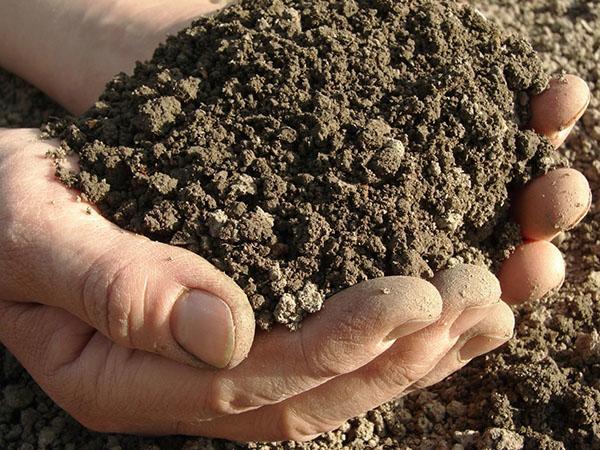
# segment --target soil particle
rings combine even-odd
[[[5,405],[9,408],[15,409],[19,409],[24,408],[28,406],[32,403],[34,396],[30,389],[21,387],[17,385],[8,385],[3,389],[3,393]]]
[[[524,441],[523,437],[516,433],[500,428],[490,428],[485,431],[478,446],[481,449],[513,450],[521,450],[524,446]]]
[[[79,154],[82,171],[62,178],[78,188],[110,218],[126,229],[197,252],[231,276],[247,293],[255,309],[259,326],[268,329],[275,321],[295,330],[306,315],[319,310],[326,297],[364,280],[387,275],[431,276],[434,272],[459,262],[497,264],[515,243],[506,220],[509,190],[560,161],[549,144],[534,133],[521,129],[528,117],[527,96],[542,91],[548,80],[533,49],[526,41],[506,34],[471,8],[444,1],[412,0],[396,1],[244,0],[214,16],[201,19],[159,48],[150,62],[138,66],[132,78],[122,75],[111,82],[99,103],[82,118],[62,123],[63,150]]]
[[[138,115],[134,118],[134,125],[141,134],[148,135],[152,135],[158,137],[166,133],[171,125],[175,122],[178,116],[181,112],[181,103],[175,97],[167,96],[149,100],[139,107]]]

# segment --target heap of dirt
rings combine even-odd
[[[159,48],[151,61],[138,65],[132,77],[121,75],[111,82],[97,104],[83,117],[59,126],[64,151],[78,153],[82,170],[79,174],[61,172],[62,178],[99,206],[105,215],[124,228],[201,254],[234,279],[248,294],[261,328],[269,328],[274,321],[295,329],[306,314],[320,310],[324,298],[361,281],[387,275],[431,276],[437,270],[462,262],[490,265],[506,256],[519,233],[506,220],[509,189],[559,161],[548,143],[534,133],[522,129],[527,119],[528,94],[543,91],[548,81],[538,57],[526,40],[509,36],[470,7],[444,1],[414,0],[310,0],[244,0],[212,17],[200,19]]]

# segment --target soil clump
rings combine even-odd
[[[362,281],[386,275],[431,276],[436,271],[459,262],[490,264],[502,260],[518,233],[505,223],[509,189],[557,162],[550,145],[532,132],[521,129],[527,119],[528,94],[543,91],[548,80],[532,47],[524,40],[506,34],[471,8],[444,1],[322,0],[244,0],[214,16],[201,19],[157,49],[151,61],[138,65],[132,77],[121,75],[111,82],[97,104],[83,117],[63,126],[64,150],[79,154],[82,173],[61,175],[121,227],[199,253],[233,278],[247,292],[262,329],[277,321],[294,330],[306,314],[319,310],[326,297]]]

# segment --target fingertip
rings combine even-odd
[[[560,251],[551,243],[544,241],[533,241],[520,245],[510,257],[503,263],[499,275],[502,291],[502,299],[509,304],[519,304],[540,299],[552,290],[557,288],[563,283],[565,276],[565,263]]]
[[[217,365],[205,360],[215,368],[232,368],[240,364],[248,355],[254,342],[256,323],[254,312],[246,294],[231,277],[200,256],[184,249],[160,243],[161,260],[168,262],[164,272],[171,275],[186,290],[203,292],[222,301],[228,308],[231,321],[231,332],[232,336],[229,357],[224,359],[216,358]]]
[[[379,279],[379,287],[381,291],[394,295],[400,299],[402,307],[408,316],[412,316],[414,320],[432,320],[440,317],[443,307],[443,303],[441,295],[437,288],[431,283],[420,278],[394,276]]]
[[[514,331],[515,319],[513,312],[509,305],[506,302],[502,301],[492,307],[489,314],[473,328],[472,335],[480,334],[495,336],[502,338],[509,339],[512,335]]]
[[[383,342],[391,341],[415,332],[438,320],[442,312],[443,303],[439,292],[432,284],[420,278],[401,276],[390,276],[365,281],[340,292],[327,301],[324,309],[330,320],[341,320],[339,314],[349,314],[357,318],[353,322],[357,333],[363,333],[368,329],[370,335],[384,333]]]
[[[438,289],[426,280],[414,277],[387,277],[381,279],[383,286],[381,287],[382,291],[391,294],[395,294],[399,301],[396,309],[401,309],[405,322],[394,329],[386,336],[386,341],[398,339],[420,331],[438,320],[441,316],[443,308],[443,301]]]
[[[449,325],[449,332],[451,337],[458,336],[478,322],[488,313],[490,307],[499,302],[501,293],[499,281],[486,267],[468,264],[461,264],[449,269],[438,272],[431,281],[439,291],[444,301],[444,314],[440,324],[444,326]]]
[[[216,368],[231,368],[238,364],[247,356],[254,332],[251,324],[248,328],[247,312],[242,304],[237,304],[230,298],[226,301],[208,292],[200,290],[191,290],[184,293],[174,304],[170,316],[171,330],[177,343],[190,354],[204,363]]]
[[[499,347],[507,342],[514,335],[515,320],[514,315],[510,307],[504,302],[499,302],[490,309],[489,314],[461,337],[460,349],[458,353],[459,362],[465,363],[476,357],[483,355]]]
[[[144,263],[134,265],[140,270],[144,280],[144,305],[141,309],[139,302],[132,306],[135,313],[130,316],[138,319],[130,328],[137,332],[129,338],[144,349],[150,350],[176,361],[200,368],[230,369],[238,365],[248,356],[254,339],[255,329],[254,312],[245,293],[230,277],[200,256],[185,249],[147,240],[143,244],[135,243],[133,259]],[[123,234],[122,249],[132,245],[131,236]],[[141,327],[139,317],[144,318]]]
[[[515,321],[513,312],[505,302],[499,302],[487,308],[486,315],[478,322],[462,333],[454,346],[437,364],[434,369],[411,386],[405,393],[413,392],[418,389],[426,388],[439,382],[461,368],[474,358],[485,354],[504,344],[513,336]]]
[[[582,173],[573,169],[564,168],[552,171],[528,183],[520,194],[514,209],[515,219],[520,226],[523,237],[529,240],[551,240],[560,232],[573,228],[583,219],[590,209],[592,200],[592,193],[589,183]]]
[[[220,360],[216,358],[217,364],[211,363],[213,367],[228,369],[235,367],[247,358],[254,341],[256,326],[255,314],[246,294],[231,278],[198,255],[187,254],[196,261],[195,267],[191,273],[178,274],[182,277],[179,281],[184,283],[188,288],[205,290],[211,295],[222,301],[228,308],[230,320],[232,337],[230,343],[228,357]]]
[[[590,90],[586,82],[579,77],[572,75],[565,75],[560,77],[552,79],[547,90],[533,97],[530,102],[531,118],[529,127],[542,135],[546,136],[555,147],[559,147],[564,141],[577,121],[581,118],[591,100]]]
[[[467,264],[460,264],[450,269],[444,270],[437,273],[432,280],[433,285],[439,290],[444,301],[450,301],[454,303],[457,308],[465,309],[474,306],[484,306],[493,304],[499,302],[501,291],[499,281],[488,269],[482,266]]]

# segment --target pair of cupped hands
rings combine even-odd
[[[566,268],[560,253],[550,242],[559,232],[572,228],[587,214],[592,196],[583,174],[571,169],[558,169],[528,183],[514,200],[514,213],[525,241],[504,263],[497,278],[482,267],[463,265],[438,273],[431,281],[407,277],[388,277],[367,281],[336,294],[294,334],[280,328],[255,334],[254,314],[244,293],[225,275],[196,254],[122,231],[54,178],[54,166],[45,154],[58,143],[40,140],[37,130],[0,130],[0,339],[49,395],[82,424],[97,431],[154,434],[176,433],[244,440],[306,440],[337,427],[346,420],[390,400],[438,382],[477,357],[505,343],[513,335],[514,317],[508,304],[536,300],[563,282]],[[194,18],[220,8],[220,3],[206,0],[136,2],[132,0],[7,0],[0,18],[0,64],[35,84],[76,114],[88,108],[113,73],[130,70],[135,60],[146,59],[166,34],[182,28]],[[590,94],[585,82],[571,75],[552,81],[549,89],[532,100],[531,127],[559,147],[589,104]]]

